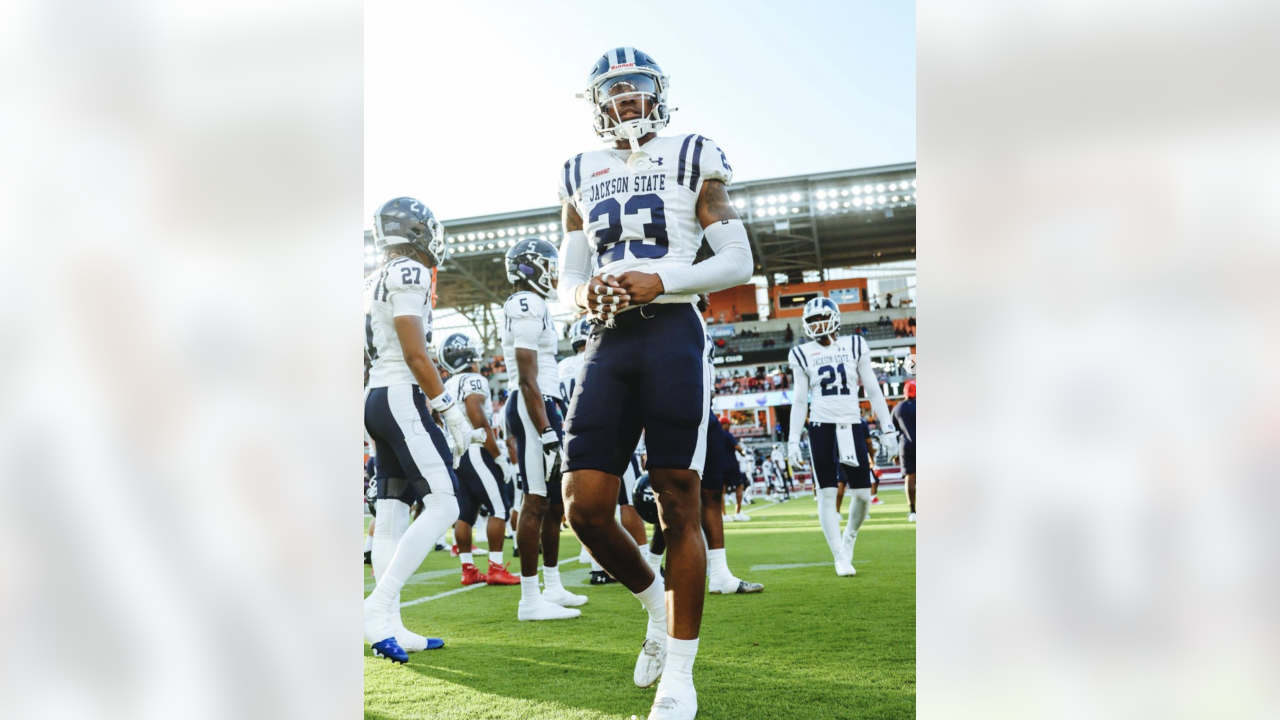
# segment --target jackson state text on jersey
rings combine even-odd
[[[630,150],[603,149],[580,154],[566,161],[558,183],[561,202],[570,202],[582,219],[593,261],[593,274],[608,272],[616,275],[629,270],[656,272],[663,266],[687,266],[693,263],[704,233],[696,214],[697,197],[705,180],[718,180],[729,185],[733,172],[723,152],[712,140],[693,134],[667,137],[656,136],[640,147],[648,157],[648,165],[633,173],[626,163]],[[682,303],[697,300],[693,295],[660,295],[654,302]]]
[[[431,288],[431,271],[416,260],[399,256],[366,277],[364,298],[365,320],[365,351],[370,360],[369,387],[373,388],[401,384],[417,384],[415,379],[404,358],[403,351],[394,326],[395,315],[420,315],[423,320],[426,344],[430,343],[432,327]]]
[[[850,335],[836,337],[830,346],[824,346],[813,340],[794,347],[790,352],[789,361],[794,373],[804,373],[808,376],[809,422],[858,423],[861,419],[858,398],[859,379],[858,372],[858,362],[868,350],[867,342],[861,336]]]

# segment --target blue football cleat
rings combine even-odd
[[[400,647],[394,637],[390,637],[371,645],[374,657],[385,657],[394,662],[405,664],[409,658],[408,653]],[[428,640],[428,648],[431,648],[431,640]],[[439,641],[442,646],[444,641]]]
[[[426,650],[433,650],[441,648],[445,645],[444,640],[439,638],[427,638]]]

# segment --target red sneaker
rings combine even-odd
[[[460,555],[459,549],[457,544],[452,544],[450,552],[452,557],[456,557]]]
[[[507,571],[507,565],[498,565],[490,563],[487,578],[488,584],[507,585],[516,585],[520,583],[520,579]]]
[[[876,496],[872,498],[871,503],[873,505],[878,505],[883,504],[883,501],[877,496]]]
[[[465,586],[477,583],[482,583],[486,582],[486,576],[478,572],[478,569],[472,564],[462,564],[461,584]]]

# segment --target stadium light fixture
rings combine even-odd
[[[470,244],[466,247],[468,251],[474,251],[476,246],[474,244]]]
[[[802,195],[798,192],[793,192],[790,197],[792,202],[800,202]]]
[[[878,184],[877,183],[876,190],[878,192],[884,192],[886,186],[882,183]]]
[[[853,201],[853,205],[859,207],[863,204],[863,200],[859,197],[855,197]]]
[[[896,191],[897,189],[897,184],[895,183],[890,183],[888,187],[890,191]]]
[[[879,197],[878,195],[877,201],[879,204],[883,204],[886,202],[886,198],[884,195],[880,195]]]
[[[916,188],[916,180],[914,179],[912,179],[910,184],[913,189]]]
[[[862,188],[860,187],[855,186],[852,190],[853,194],[856,196],[861,194],[862,192]]]
[[[765,204],[765,200],[763,196],[758,196],[756,197],[755,198],[755,204],[759,206]]]
[[[547,226],[544,222],[544,224],[540,224],[538,227],[538,231],[541,233],[545,233],[547,230]]]
[[[501,238],[501,237],[505,237],[505,230],[501,229],[497,231],[497,236]]]
[[[891,198],[891,202],[895,203],[899,202],[899,196],[895,195]]]
[[[815,192],[815,196],[820,200],[826,199],[826,190],[821,189]]]
[[[768,204],[771,205],[775,205],[777,202],[776,197],[770,195],[767,199]]]
[[[548,224],[548,229],[553,231],[557,229],[557,223],[553,222],[549,223]]]
[[[490,243],[487,245],[487,249],[494,249],[495,245],[494,243]]]
[[[746,202],[740,198],[736,200],[735,199],[734,204],[737,209],[744,209]]]
[[[851,204],[847,201],[843,203],[843,207],[848,208],[850,205]]]
[[[873,192],[873,189],[871,185],[864,185],[863,188],[863,192],[869,194]]]
[[[841,197],[847,197],[849,193],[848,190],[842,189],[840,193]]]
[[[817,203],[818,210],[822,211],[826,211],[828,206],[825,200]]]

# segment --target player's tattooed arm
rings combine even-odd
[[[574,295],[575,304],[597,316],[607,320],[615,313],[630,304],[630,296],[612,275],[596,275],[578,287]],[[577,211],[570,202],[563,203],[562,222],[567,238],[569,233],[584,231],[584,223]],[[562,245],[562,254],[566,256],[564,261],[567,269],[570,262],[568,255],[577,249],[565,249]]]
[[[726,220],[739,219],[737,212],[729,198],[726,187],[721,180],[705,180],[701,189],[696,206],[696,211],[700,225],[705,229],[712,224]]]

